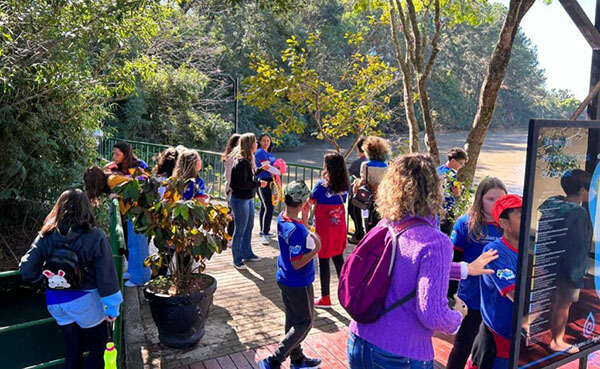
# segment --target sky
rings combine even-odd
[[[527,37],[531,39],[533,44],[537,46],[539,63],[541,68],[545,69],[547,78],[546,85],[547,89],[569,89],[578,99],[582,100],[587,96],[589,88],[590,72],[592,49],[571,20],[558,0],[553,0],[551,4],[547,5],[541,0],[537,0],[522,20],[521,27]],[[594,22],[595,0],[577,0],[592,22]],[[509,0],[493,0],[508,6]]]

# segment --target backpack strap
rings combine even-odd
[[[392,246],[393,244],[392,256],[388,272],[388,276],[391,275],[395,263],[395,259],[397,251],[398,243],[398,239],[403,233],[409,229],[419,225],[423,225],[430,226],[427,222],[417,219],[410,220],[400,223],[398,233],[395,232],[392,222],[388,223],[388,230],[392,235]],[[408,294],[388,307],[383,309],[379,315],[379,318],[391,311],[401,306],[416,296],[417,289],[415,288]]]

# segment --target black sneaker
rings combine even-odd
[[[290,369],[314,369],[319,368],[321,364],[321,359],[303,357],[302,361],[297,362],[293,361],[291,362]]]

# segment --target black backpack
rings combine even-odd
[[[79,238],[79,237],[70,242],[59,242],[55,244],[51,254],[44,263],[42,273],[46,278],[44,279],[46,287],[50,289],[70,289],[75,290],[82,289],[85,279],[85,274],[87,270],[81,257],[72,247]]]

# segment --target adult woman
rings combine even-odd
[[[382,180],[387,167],[387,161],[390,154],[390,146],[387,140],[374,136],[368,136],[363,145],[364,150],[368,160],[361,163],[360,171],[361,173],[361,180],[357,182],[354,187],[355,194],[360,186],[368,185],[373,195],[376,196],[379,185]],[[375,206],[371,206],[368,210],[368,214],[364,215],[366,232],[373,228],[380,220],[380,216]]]
[[[268,245],[271,236],[270,229],[274,210],[274,206],[272,200],[272,183],[273,181],[272,174],[279,174],[272,172],[277,169],[273,167],[276,158],[271,152],[273,146],[271,137],[264,132],[259,138],[259,147],[255,154],[255,166],[263,170],[257,174],[258,179],[266,181],[267,185],[259,189],[258,192],[261,204],[259,215],[260,230],[259,234],[262,244]]]
[[[83,191],[77,189],[64,191],[45,220],[40,233],[25,256],[21,260],[19,268],[24,281],[34,282],[47,277],[46,301],[48,310],[60,326],[65,342],[66,355],[64,364],[67,369],[82,368],[84,348],[83,341],[87,343],[89,353],[86,368],[104,368],[103,355],[108,337],[108,329],[106,321],[113,321],[119,314],[119,307],[123,299],[119,287],[115,268],[108,241],[102,230],[96,227],[89,200]],[[65,260],[65,248],[77,255],[77,268],[69,268],[75,264],[70,260]],[[76,269],[85,271],[82,279],[73,278]]]
[[[351,332],[348,345],[348,357],[351,368],[357,369],[377,367],[386,368],[433,368],[433,353],[432,337],[435,330],[451,334],[456,333],[467,310],[453,311],[448,308],[446,297],[452,257],[452,246],[448,238],[436,228],[436,217],[444,199],[440,180],[433,161],[427,154],[409,154],[397,158],[388,169],[378,187],[376,202],[379,213],[393,227],[397,227],[403,222],[416,220],[421,223],[404,231],[398,239],[399,255],[396,257],[385,305],[389,306],[414,291],[416,297],[384,315],[373,324],[362,324],[352,321],[350,325]]]
[[[258,187],[264,188],[268,183],[263,180],[259,180],[255,177],[256,167],[254,158],[254,154],[257,150],[256,136],[252,133],[245,133],[240,138],[237,146],[232,153],[234,161],[231,173],[231,192],[230,203],[233,213],[235,225],[232,243],[233,264],[236,269],[243,270],[247,268],[243,261],[257,261],[261,258],[254,254],[251,247],[251,237],[254,221],[254,198]]]

